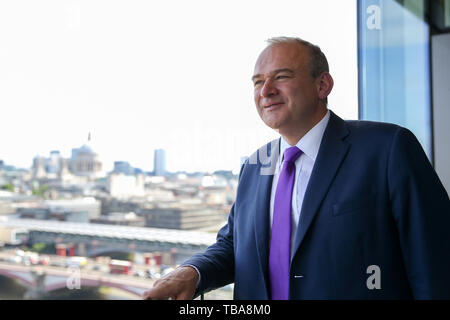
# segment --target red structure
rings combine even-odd
[[[145,265],[152,265],[153,255],[152,253],[146,253],[145,255],[144,253]]]
[[[155,252],[154,254],[154,258],[155,264],[156,266],[160,266],[162,263],[162,254],[159,252]]]
[[[129,274],[129,273],[131,270],[132,263],[130,261],[120,260],[111,260],[109,265],[111,274]]]
[[[72,257],[73,256],[75,256],[75,246],[74,244],[70,244],[69,247],[68,251],[68,255]]]
[[[56,255],[60,256],[64,256],[65,258],[66,254],[67,248],[65,244],[56,244]]]

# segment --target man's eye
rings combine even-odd
[[[262,84],[262,80],[258,80],[254,82],[254,85],[255,87]]]
[[[277,79],[284,79],[289,77],[286,75],[280,75],[275,78]]]

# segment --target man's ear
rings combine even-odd
[[[318,81],[318,95],[319,99],[324,100],[326,99],[332,90],[334,83],[332,76],[328,72],[324,72],[319,76]]]

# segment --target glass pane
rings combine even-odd
[[[434,0],[430,2],[431,6],[431,17],[434,28],[435,27],[440,31],[447,31],[450,27],[450,0]]]
[[[446,28],[449,28],[450,26],[450,0],[445,0],[444,3],[444,23]]]
[[[425,0],[406,0],[402,1],[384,0],[360,0],[359,5],[359,44],[360,118],[370,120],[394,123],[408,128],[416,135],[431,161],[430,83],[429,64],[429,27],[425,20]]]

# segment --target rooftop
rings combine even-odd
[[[179,244],[203,245],[208,246],[214,243],[216,239],[216,234],[204,232],[167,229],[157,228],[137,227],[110,225],[87,223],[80,223],[45,220],[21,219],[5,217],[1,217],[0,222],[0,226],[18,228],[37,231],[83,235],[108,237],[111,238],[119,238],[133,240],[166,242],[170,243]]]

